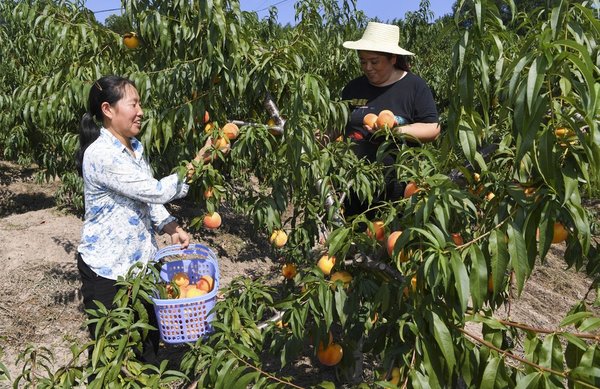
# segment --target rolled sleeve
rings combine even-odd
[[[153,222],[154,227],[156,232],[162,235],[164,232],[163,230],[166,225],[172,222],[177,221],[177,218],[169,214],[165,207],[161,205],[157,205],[152,207],[151,211],[151,215]],[[156,215],[157,219],[153,219]]]

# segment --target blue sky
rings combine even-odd
[[[406,12],[418,10],[420,1],[416,0],[407,1],[405,0],[357,0],[357,8],[361,10],[370,18],[378,18],[383,21],[394,19],[403,19]],[[280,23],[285,24],[289,22],[293,22],[295,0],[240,0],[242,10],[249,11],[257,11],[260,19],[268,14],[268,8],[272,5],[276,5],[279,11],[278,18]],[[111,9],[117,9],[121,7],[121,0],[87,0],[85,3],[87,7],[93,11],[97,11]],[[451,12],[453,0],[430,0],[430,6],[435,15],[435,18],[442,16]],[[95,13],[97,20],[103,22],[107,16],[113,13],[120,14],[120,11]]]

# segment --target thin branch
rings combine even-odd
[[[306,389],[291,382],[286,381],[279,378],[262,370],[246,361],[238,356],[234,351],[227,347],[225,348],[237,359],[248,367],[255,370],[260,373],[269,378],[282,384],[290,386],[297,389]]]
[[[416,359],[416,349],[413,349],[413,353],[410,365],[410,366],[411,371],[414,367],[414,366]],[[406,389],[408,386],[409,375],[407,375],[405,379],[401,388],[404,389]]]
[[[496,320],[500,323],[504,325],[524,330],[542,334],[567,334],[583,339],[588,339],[593,340],[600,341],[600,334],[582,333],[576,333],[565,331],[550,329],[534,327],[530,326],[526,324],[513,321],[509,320],[500,319],[492,316],[492,319]],[[475,312],[468,310],[467,313],[470,314],[475,314]]]
[[[514,298],[513,295],[512,290],[513,292],[514,275],[514,271],[512,271],[510,272],[509,281],[508,301],[508,309],[507,314],[509,318],[510,316],[511,310],[513,298]]]
[[[532,327],[528,325],[508,320],[496,319],[502,324],[512,327],[518,328],[523,330],[546,334],[559,334],[557,335],[565,334],[569,334],[579,338],[600,341],[600,335],[596,335],[587,333],[573,333],[566,331],[559,331],[555,330]]]
[[[405,277],[397,270],[393,268],[389,265],[383,262],[372,259],[371,257],[361,252],[356,253],[352,259],[344,261],[344,264],[347,266],[351,265],[364,267],[368,269],[387,273],[394,279],[400,283],[404,282]]]
[[[518,208],[514,208],[511,212],[506,218],[493,227],[487,232],[486,232],[474,239],[459,246],[457,246],[457,249],[470,246],[471,245],[491,234],[491,233],[499,228],[509,220],[516,213],[517,209]]]
[[[596,386],[587,383],[570,377],[568,371],[559,371],[544,367],[534,363],[524,358],[518,356],[512,353],[507,350],[503,350],[488,342],[480,338],[466,330],[462,328],[458,328],[459,331],[475,340],[476,341],[481,344],[500,353],[503,356],[509,357],[536,369],[545,372],[562,377],[573,382],[589,388],[596,388]]]

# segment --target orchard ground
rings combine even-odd
[[[76,250],[79,242],[82,222],[77,216],[62,213],[55,207],[53,196],[59,183],[35,184],[33,178],[36,169],[20,167],[12,163],[0,161],[0,261],[2,268],[0,275],[0,347],[5,351],[0,360],[8,367],[12,379],[16,378],[22,366],[16,362],[19,354],[29,345],[48,348],[54,355],[54,370],[68,362],[71,357],[70,345],[74,342],[82,344],[89,339],[84,325],[85,317],[79,292],[80,282],[75,259]],[[596,294],[589,291],[592,281],[581,273],[565,268],[563,258],[565,243],[552,246],[544,264],[539,263],[520,297],[515,297],[510,306],[497,310],[497,316],[540,328],[557,329],[560,321],[574,304],[585,297],[590,306]],[[206,244],[215,251],[219,259],[221,284],[225,285],[238,276],[258,277],[265,276],[271,283],[284,282],[276,252],[269,244],[267,235],[256,231],[244,217],[234,214],[225,205],[220,211],[224,222],[219,230],[203,230],[193,233],[192,242]],[[307,349],[303,358],[280,374],[297,378],[296,384],[313,385],[324,380],[335,380],[334,369],[319,365],[311,349]],[[179,202],[171,210],[185,221],[203,211],[185,202]],[[166,346],[161,348],[161,356],[170,360],[173,368],[177,368],[183,347]],[[592,206],[599,215],[600,204],[597,200]],[[161,247],[168,244],[164,237],[158,237]],[[0,388],[11,386],[6,382],[0,382]]]

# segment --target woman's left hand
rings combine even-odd
[[[182,228],[175,222],[171,222],[166,225],[163,229],[164,232],[170,235],[172,244],[180,244],[183,249],[187,248],[190,244],[190,240],[189,236],[186,231]]]
[[[180,228],[178,233],[171,234],[171,238],[172,244],[180,244],[183,249],[187,248],[188,247],[190,242],[189,237],[189,235],[184,230]]]

